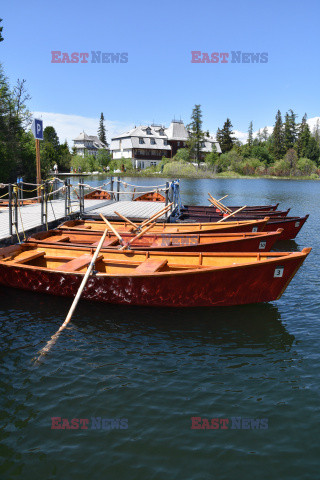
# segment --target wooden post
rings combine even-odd
[[[115,199],[114,198],[113,189],[113,178],[111,175],[110,183],[110,187],[111,193],[110,197],[111,195],[111,200]]]
[[[68,182],[66,178],[65,183],[65,217],[67,217],[68,213],[67,214],[68,210]]]
[[[37,196],[40,197],[40,193],[41,176],[41,172],[40,153],[40,143],[39,139],[37,139],[35,140],[36,144],[36,170],[37,178],[36,182],[39,186],[37,190]],[[42,199],[38,198],[38,203],[42,202],[41,201],[41,200]]]
[[[165,201],[165,206],[169,205],[168,204],[168,195],[169,189],[168,191],[169,187],[169,182],[166,182],[166,186]],[[166,222],[168,217],[168,213],[166,210],[165,217]],[[174,206],[175,208],[175,205]]]
[[[120,178],[118,175],[117,180],[117,201],[119,201],[119,197],[120,185]]]
[[[12,184],[9,184],[8,191],[9,189],[9,231],[11,237],[13,233],[12,230]]]

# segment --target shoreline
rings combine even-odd
[[[63,172],[56,174],[57,178],[60,175],[64,177],[78,177],[76,176],[83,177],[99,176],[110,177],[123,177],[160,178],[177,177],[183,179],[211,179],[215,180],[220,179],[249,179],[256,180],[254,179],[285,180],[296,180],[300,181],[305,180],[311,180],[316,181],[320,180],[320,177],[316,178],[309,176],[277,176],[265,175],[261,176],[249,175],[243,175],[235,174],[233,175],[220,173],[222,174],[212,175],[214,174],[206,175],[203,171],[203,174],[195,175],[185,175],[181,174],[177,175],[170,175],[162,173],[153,173],[149,172],[145,173],[143,171],[137,172],[128,171],[128,172],[113,173],[111,172],[87,173],[73,173]]]

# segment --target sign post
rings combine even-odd
[[[40,197],[41,172],[40,153],[40,140],[43,140],[43,121],[39,119],[34,119],[31,128],[33,134],[35,138],[36,150],[36,178],[37,176],[36,182],[38,185],[37,196]],[[41,199],[39,197],[38,202],[41,202]]]

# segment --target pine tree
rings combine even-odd
[[[2,35],[3,28],[4,27],[0,26],[0,42],[4,40],[4,39]],[[2,21],[2,19],[0,19],[0,24]]]
[[[319,118],[318,118],[312,134],[318,145],[320,146],[320,122]]]
[[[250,148],[252,147],[253,143],[253,122],[251,121],[249,125],[248,134],[247,144],[248,144]],[[260,130],[259,131],[260,133]]]
[[[302,119],[301,123],[299,126],[298,137],[297,141],[296,148],[298,155],[299,158],[307,156],[306,155],[306,154],[308,146],[311,136],[311,134],[309,126],[307,122],[307,114],[305,114]]]
[[[194,158],[199,166],[201,159],[201,155],[202,143],[204,142],[205,136],[204,132],[202,130],[202,118],[201,105],[195,105],[192,111],[191,119],[191,123],[187,127],[189,134],[189,139],[187,143],[190,153],[191,158]]]
[[[273,154],[276,160],[280,159],[285,152],[284,143],[283,124],[280,110],[279,109],[276,115],[276,120],[272,135]]]
[[[294,114],[294,113],[292,109],[290,109],[288,114],[288,111],[285,116],[284,133],[284,143],[285,149],[286,151],[292,148],[293,148],[294,145],[296,141],[296,116],[298,115]]]
[[[233,138],[232,126],[231,122],[229,118],[228,117],[222,129],[218,128],[216,138],[218,142],[220,145],[222,153],[224,153],[230,151],[235,143],[236,140],[234,136]]]
[[[269,137],[268,128],[265,126],[262,132],[262,137],[263,141],[267,142],[265,141],[267,141]]]
[[[101,113],[100,118],[98,133],[99,140],[107,146],[108,146],[106,136],[106,130],[104,124],[104,117],[103,113]]]

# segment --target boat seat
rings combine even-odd
[[[13,262],[18,263],[25,263],[31,260],[33,260],[37,258],[43,257],[45,256],[45,252],[41,251],[43,252],[26,251],[19,255],[19,259],[18,257],[14,259],[13,258]]]
[[[115,245],[120,241],[116,238],[109,238],[111,239],[106,239],[103,244],[102,248],[105,248],[114,245]],[[92,247],[98,246],[100,240],[91,244]]]
[[[167,265],[168,261],[167,259],[164,260],[150,259],[151,258],[147,259],[138,266],[134,271],[136,273],[143,274],[147,274],[154,273],[158,271],[162,270],[163,267]]]
[[[54,268],[54,270],[59,270],[67,272],[74,272],[90,264],[90,263],[92,259],[92,255],[90,255],[86,254],[71,260],[61,265]],[[96,262],[102,259],[103,255],[102,254],[97,256]]]

